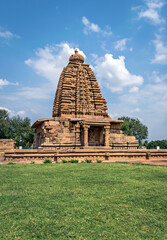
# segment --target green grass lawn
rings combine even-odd
[[[46,239],[50,240],[55,239],[82,239],[86,240],[93,239],[135,239],[167,239],[167,171],[167,167],[117,163],[90,164],[86,163],[80,164],[69,164],[29,164],[0,165],[0,239],[8,240],[17,239]]]

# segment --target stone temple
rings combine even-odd
[[[35,128],[35,134],[33,147],[38,149],[53,150],[95,148],[126,149],[136,149],[138,145],[134,136],[127,136],[122,133],[121,128],[121,123],[124,121],[114,120],[106,113],[107,107],[106,99],[102,95],[95,76],[89,65],[84,63],[84,57],[75,50],[75,54],[70,56],[68,65],[63,70],[60,76],[54,101],[52,118],[45,118],[37,120],[32,127]]]
[[[93,162],[110,162],[121,161],[125,162],[154,164],[167,165],[167,150],[163,149],[137,149],[138,145],[134,136],[127,136],[122,133],[121,128],[121,123],[124,121],[114,120],[106,113],[107,107],[106,100],[102,95],[95,76],[89,65],[84,63],[84,57],[75,50],[75,54],[70,56],[68,65],[63,70],[60,77],[55,96],[53,110],[53,114],[51,118],[45,118],[37,120],[32,127],[35,128],[34,144],[33,145],[34,149],[18,149],[14,148],[14,140],[2,139],[0,142],[0,162],[8,162],[31,163],[41,163],[48,159],[54,162],[59,162],[76,160],[80,162],[92,161]]]

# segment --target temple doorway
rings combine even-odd
[[[88,130],[88,146],[103,146],[104,144],[104,140],[103,127],[97,127],[91,126]]]

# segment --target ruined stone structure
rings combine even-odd
[[[117,120],[113,120],[106,111],[107,109],[106,99],[102,95],[95,76],[89,65],[84,63],[84,57],[75,50],[75,54],[70,56],[68,65],[63,70],[60,77],[54,101],[53,112],[52,118],[39,119],[31,126],[35,129],[34,148],[42,148],[47,150],[51,150],[93,148],[128,149],[136,149],[138,145],[133,136],[127,136],[121,133],[121,123],[124,121]]]
[[[11,151],[9,150],[14,150],[15,142],[14,140],[10,139],[0,139],[0,162],[4,161],[4,155],[5,151],[9,151],[7,150]]]
[[[11,139],[0,139],[0,152],[6,150],[10,150],[14,149],[15,143],[15,141]]]

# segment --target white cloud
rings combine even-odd
[[[0,38],[7,39],[15,38],[19,38],[19,36],[12,33],[11,31],[7,30],[6,31],[2,30],[1,26],[0,28]]]
[[[118,40],[115,45],[115,49],[122,51],[126,49],[126,44],[129,39],[127,38],[123,38],[125,39]]]
[[[163,7],[164,3],[163,1],[159,0],[147,0],[146,3],[147,4],[149,9],[161,9]]]
[[[10,115],[11,116],[17,115],[21,116],[21,117],[25,115],[25,111],[23,110],[17,111],[19,112],[14,112],[14,111],[9,109],[6,107],[0,107],[0,110],[6,110]]]
[[[10,82],[5,79],[0,78],[0,89],[4,87],[2,86],[13,85],[18,85],[17,81],[16,83],[14,83]]]
[[[133,87],[128,91],[131,93],[135,93],[139,91],[139,88],[135,86]]]
[[[131,113],[140,112],[141,112],[141,109],[139,108],[134,108],[136,109],[132,109],[131,112]]]
[[[99,33],[99,32],[103,34],[104,35],[110,35],[112,34],[111,30],[109,26],[108,27],[107,25],[105,30],[102,30],[98,25],[98,24],[93,23],[88,20],[84,15],[82,18],[82,22],[84,25],[85,26],[83,31],[85,35],[86,33],[86,35],[90,32],[94,32]]]
[[[106,86],[111,89],[112,92],[117,92],[122,91],[124,87],[131,86],[142,85],[143,81],[144,81],[142,76],[138,76],[130,73],[127,69],[125,65],[125,57],[121,55],[118,59],[114,59],[112,54],[105,54],[104,57],[97,59],[95,68],[95,72],[98,80],[100,80],[101,84]]]
[[[146,84],[142,86],[139,91],[134,94],[133,92],[131,93],[127,93],[120,95],[119,99],[119,103],[111,104],[107,107],[111,108],[112,112],[117,112],[118,116],[123,116],[136,117],[143,120],[141,121],[148,126],[149,130],[149,138],[150,140],[157,139],[161,139],[166,138],[167,128],[167,123],[166,125],[167,119],[167,83],[163,81],[164,82],[160,82],[156,83],[154,82],[151,84]]]
[[[163,74],[159,75],[161,74],[157,71],[153,71],[151,77],[150,75],[150,80],[151,80],[156,83],[159,83],[165,81],[167,78],[167,74]]]
[[[151,24],[157,25],[165,22],[165,21],[160,15],[160,11],[164,4],[164,1],[160,0],[145,0],[145,2],[146,6],[144,7],[139,6],[135,8],[132,8],[132,10],[136,10],[138,13],[138,15],[139,19],[144,18],[149,20]]]
[[[86,26],[88,26],[90,23],[88,19],[84,16],[82,18],[82,23]]]
[[[24,96],[28,99],[46,99],[50,98],[51,94],[51,93],[56,91],[57,84],[59,80],[60,76],[61,73],[64,67],[68,64],[70,55],[74,54],[75,49],[71,47],[68,43],[62,43],[54,45],[43,47],[45,48],[40,48],[35,51],[35,57],[30,59],[27,59],[24,63],[34,69],[37,74],[45,78],[48,81],[44,84],[40,84],[40,88],[36,87],[25,87],[20,90],[19,95]],[[78,48],[78,52],[84,56],[86,58],[85,54],[81,51]]]
[[[101,30],[100,28],[97,24],[91,23],[84,15],[82,18],[82,22],[84,25],[85,26],[84,31],[85,34],[88,34],[89,31],[98,32],[102,31]]]
[[[17,115],[22,116],[26,115],[25,114],[25,111],[23,110],[21,110],[17,112]]]
[[[3,38],[9,38],[7,39],[14,37],[14,34],[9,31],[0,31],[0,37]]]
[[[11,84],[5,79],[1,79],[0,77],[0,89],[4,86]]]
[[[114,118],[118,118],[119,116],[120,115],[116,112],[114,113],[110,113],[109,116],[114,119]]]
[[[52,87],[56,87],[61,73],[64,67],[68,64],[70,55],[74,54],[74,48],[70,47],[71,46],[67,43],[62,43],[50,46],[48,46],[44,47],[46,48],[40,48],[35,51],[35,53],[36,57],[32,59],[29,59],[25,61],[26,64],[31,67],[35,70],[37,74],[43,77],[49,81],[52,85]],[[85,54],[81,51],[79,49],[79,53],[83,55],[86,58]]]
[[[152,59],[152,63],[161,64],[167,64],[167,46],[162,40],[160,36],[161,35],[156,35],[156,40],[153,41],[153,44],[154,42],[156,52],[153,61]]]
[[[98,55],[94,53],[93,53],[91,54],[90,54],[95,61],[98,57]]]

